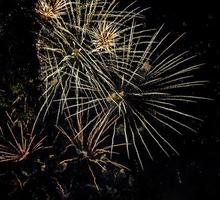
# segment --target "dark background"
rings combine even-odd
[[[176,149],[180,152],[180,156],[169,159],[165,159],[157,160],[153,162],[149,161],[144,172],[139,172],[135,174],[135,199],[170,200],[186,200],[209,199],[211,200],[220,199],[220,117],[220,50],[219,43],[220,33],[219,28],[220,22],[219,13],[219,8],[217,1],[182,0],[178,1],[162,0],[138,0],[137,5],[144,7],[151,7],[151,9],[145,12],[147,24],[156,28],[165,23],[165,30],[177,33],[187,32],[184,41],[184,46],[188,47],[191,51],[199,55],[198,60],[206,63],[202,76],[207,80],[209,80],[209,84],[204,89],[204,95],[215,100],[199,106],[204,121],[198,128],[198,134],[194,135],[184,135],[182,145]],[[34,45],[34,31],[38,28],[34,25],[34,21],[31,8],[33,11],[34,1],[28,0],[0,0],[0,69],[1,77],[9,70],[15,71],[19,68],[25,68],[28,72],[29,76],[35,77],[38,65]],[[133,1],[123,1],[123,5]]]
[[[152,8],[146,12],[146,18],[150,17],[149,21],[159,25],[165,23],[166,27],[169,31],[179,33],[186,32],[186,39],[183,44],[190,48],[193,52],[198,54],[201,61],[206,63],[205,71],[203,75],[205,79],[210,81],[208,87],[204,90],[204,94],[214,99],[212,103],[204,105],[200,105],[200,109],[203,113],[204,122],[199,129],[197,136],[184,136],[185,144],[180,147],[180,157],[151,164],[146,170],[141,178],[139,186],[143,190],[145,195],[153,199],[173,200],[220,199],[220,161],[219,157],[220,149],[220,98],[220,61],[219,63],[220,54],[219,39],[220,33],[219,29],[220,21],[217,1],[201,1],[193,0],[175,1],[151,0],[145,1],[143,0],[139,3]]]

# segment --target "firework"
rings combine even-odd
[[[117,117],[110,118],[111,114],[109,113],[103,114],[105,113],[101,113],[95,117],[90,121],[89,116],[90,108],[85,112],[80,112],[82,108],[84,110],[83,106],[77,107],[78,113],[76,119],[76,123],[74,123],[71,118],[67,117],[68,126],[64,128],[58,126],[58,130],[67,138],[68,142],[64,151],[65,153],[68,149],[73,148],[78,155],[72,155],[72,157],[61,161],[60,164],[70,163],[75,160],[77,160],[80,162],[85,162],[92,177],[95,185],[98,190],[99,188],[97,184],[95,172],[93,172],[98,170],[105,171],[108,166],[111,165],[120,169],[124,169],[128,170],[128,168],[121,164],[117,162],[110,159],[110,154],[112,153],[111,148],[112,148],[109,138],[111,137],[111,128],[113,124],[117,121]],[[124,146],[124,144],[114,144],[114,147]],[[74,124],[78,124],[75,127]],[[117,154],[116,152],[112,152],[115,154]]]
[[[130,145],[134,150],[143,169],[140,147],[145,149],[152,160],[153,158],[150,148],[152,142],[157,144],[161,150],[168,156],[170,150],[178,154],[176,150],[161,131],[162,127],[180,134],[183,128],[196,132],[192,127],[185,122],[187,119],[202,121],[184,110],[188,103],[195,103],[200,99],[207,100],[205,98],[194,95],[191,89],[203,85],[207,82],[195,80],[193,73],[200,68],[201,64],[192,65],[195,56],[189,56],[189,51],[181,52],[177,51],[175,45],[182,35],[170,43],[170,33],[161,37],[162,27],[158,29],[145,29],[144,24],[139,22],[143,10],[136,9],[129,9],[131,5],[121,11],[117,11],[117,2],[92,0],[87,2],[79,1],[68,1],[67,15],[43,24],[39,36],[38,55],[41,65],[41,76],[43,81],[45,101],[41,108],[47,113],[52,104],[57,103],[57,124],[60,115],[68,113],[68,119],[86,113],[87,117],[105,115],[97,123],[105,123],[107,118],[118,118],[113,123],[113,129],[110,136],[111,144],[110,152],[112,153],[119,134],[117,130],[121,127],[128,157],[130,157]]]
[[[169,44],[169,34],[159,39],[160,28],[152,37],[145,49],[141,51],[137,43],[132,40],[128,43],[137,45],[130,45],[131,51],[128,52],[126,44],[125,50],[122,55],[120,54],[110,61],[108,66],[114,66],[114,69],[118,69],[117,73],[110,71],[110,77],[114,83],[114,87],[110,89],[109,85],[102,82],[102,90],[98,90],[94,96],[86,100],[88,105],[90,104],[89,108],[94,107],[100,107],[101,112],[109,112],[116,116],[121,120],[117,120],[114,127],[116,128],[123,123],[123,133],[128,156],[130,155],[129,144],[132,144],[139,160],[141,166],[143,169],[142,159],[139,150],[141,142],[151,158],[153,159],[148,142],[153,140],[168,157],[169,155],[166,146],[177,154],[178,153],[161,132],[161,127],[167,128],[181,135],[179,129],[185,128],[196,133],[196,131],[184,122],[187,118],[200,121],[200,119],[182,110],[180,104],[185,105],[189,103],[195,103],[199,100],[207,100],[207,98],[192,95],[190,89],[203,85],[207,82],[194,80],[193,72],[201,67],[202,64],[191,65],[194,56],[189,57],[185,51],[176,55],[171,51],[174,45],[182,36]],[[117,137],[117,132],[115,128],[112,135],[112,151]],[[75,105],[67,107],[70,108]],[[127,68],[127,74],[125,70]]]
[[[54,101],[59,103],[59,107],[56,121],[63,112],[63,108],[68,106],[66,99],[74,95],[74,89],[77,87],[81,94],[89,96],[97,88],[102,89],[98,80],[107,83],[110,87],[114,88],[112,80],[108,78],[109,68],[107,60],[111,59],[116,55],[115,52],[123,52],[124,44],[130,39],[126,37],[131,28],[131,23],[135,18],[140,17],[143,10],[134,9],[129,11],[129,6],[121,11],[115,11],[117,4],[114,0],[110,3],[107,1],[99,1],[95,0],[86,3],[82,1],[68,1],[67,17],[63,18],[61,17],[47,23],[41,23],[42,27],[37,42],[38,57],[41,65],[41,78],[44,83],[43,94],[45,102],[41,108],[46,107],[45,115]],[[112,66],[113,70],[117,73],[117,69]],[[140,26],[142,24],[139,24],[134,27]],[[132,29],[134,29],[133,25],[132,23]]]
[[[55,18],[55,19],[60,17],[61,16],[66,14],[66,8],[68,4],[67,5],[66,0],[38,0],[37,4],[35,9],[37,13],[38,13],[43,17],[47,19],[50,18]]]
[[[16,122],[18,121],[12,119],[12,115],[11,117],[8,113],[6,113],[9,119],[7,123],[7,130],[6,128],[2,128],[0,127],[0,162],[6,162],[11,161],[16,162],[21,161],[27,158],[28,155],[44,148],[43,143],[45,139],[45,137],[42,138],[38,140],[36,139],[36,135],[32,132],[28,132],[28,125],[23,122]]]

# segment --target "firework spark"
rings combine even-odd
[[[61,16],[66,14],[66,8],[68,4],[67,5],[66,0],[38,0],[37,4],[36,5],[36,9],[35,9],[37,13],[38,13],[45,18],[55,18],[55,19],[60,17]]]
[[[40,150],[44,148],[43,143],[46,137],[44,137],[36,141],[36,135],[32,132],[28,132],[27,127],[28,125],[24,123],[20,122],[19,125],[16,120],[12,120],[12,117],[7,113],[9,120],[7,123],[7,128],[8,130],[0,128],[0,137],[1,141],[0,146],[0,162],[6,162],[10,161],[17,162],[21,161],[27,158],[28,155],[32,153]]]
[[[91,120],[89,120],[89,108],[86,112],[82,112],[83,106],[77,107],[78,112],[76,121],[77,127],[74,126],[71,118],[67,118],[68,126],[68,131],[58,125],[58,130],[68,139],[68,143],[64,151],[66,151],[71,148],[74,148],[78,155],[73,155],[72,158],[61,160],[60,164],[68,163],[74,160],[78,160],[81,162],[86,161],[87,164],[95,185],[98,190],[99,190],[97,183],[95,174],[94,169],[100,169],[101,171],[105,170],[110,165],[111,165],[120,169],[124,169],[128,170],[128,168],[121,164],[110,159],[110,154],[112,153],[111,148],[112,148],[109,138],[110,136],[109,129],[110,131],[112,126],[117,120],[116,116],[110,119],[110,113],[105,114],[101,113]],[[114,147],[124,146],[126,144],[114,144]]]
[[[51,26],[42,23],[42,28],[40,32],[37,44],[38,52],[38,56],[41,66],[41,76],[44,83],[44,91],[43,95],[45,99],[42,109],[46,107],[45,115],[54,101],[59,103],[57,118],[57,123],[60,116],[63,112],[63,108],[68,106],[66,99],[72,97],[76,87],[83,94],[87,96],[92,92],[98,88],[102,89],[98,80],[106,83],[113,88],[113,84],[112,80],[108,78],[108,64],[106,61],[116,54],[110,56],[102,54],[102,51],[111,53],[119,51],[123,51],[124,43],[128,40],[127,35],[131,28],[131,21],[140,16],[140,15],[143,10],[134,9],[129,12],[129,6],[121,11],[115,11],[117,4],[114,0],[113,2],[95,0],[87,3],[80,1],[68,1],[69,6],[67,10],[68,16],[67,18],[60,18],[55,21],[51,21]],[[118,69],[114,69],[114,66],[110,66],[116,73]],[[140,26],[141,24],[135,25]]]
[[[171,43],[167,45],[165,40],[168,40],[169,33],[161,39],[157,39],[161,30],[160,28],[152,37],[144,51],[137,50],[139,44],[129,40],[129,44],[136,44],[130,45],[131,51],[128,53],[126,45],[123,57],[117,56],[113,59],[109,61],[109,66],[116,66],[113,68],[118,69],[117,73],[111,71],[110,76],[114,82],[114,88],[110,88],[107,84],[102,84],[102,91],[98,91],[95,95],[87,100],[87,104],[92,104],[88,107],[100,107],[103,112],[109,112],[121,119],[115,122],[115,128],[122,122],[124,138],[126,144],[128,157],[130,156],[129,144],[132,143],[139,160],[141,167],[143,168],[142,160],[139,151],[139,143],[141,142],[151,158],[154,159],[149,148],[149,140],[153,140],[168,157],[169,155],[166,146],[177,154],[178,153],[161,132],[160,125],[180,134],[182,133],[177,129],[182,127],[194,132],[197,132],[183,121],[188,118],[201,121],[200,119],[182,110],[177,106],[181,103],[195,103],[199,100],[207,100],[208,98],[201,97],[190,94],[192,88],[204,85],[207,81],[200,81],[194,80],[193,72],[201,67],[201,64],[191,66],[190,63],[195,56],[188,57],[186,52],[175,55],[169,51],[181,37],[181,36]],[[112,136],[112,151],[114,143],[118,131],[114,130]],[[124,72],[127,67],[127,74]],[[101,95],[105,92],[105,96]],[[155,121],[158,125],[155,126]],[[71,108],[72,106],[67,107]]]
[[[193,128],[185,122],[186,119],[201,120],[187,112],[183,109],[190,103],[195,103],[200,99],[207,100],[207,98],[196,96],[191,92],[193,88],[204,85],[207,81],[199,81],[195,80],[193,73],[200,68],[200,64],[192,65],[195,56],[190,56],[188,51],[176,53],[175,45],[182,35],[170,43],[170,34],[160,37],[162,27],[157,30],[153,29],[144,29],[144,24],[135,19],[141,17],[142,10],[136,9],[130,9],[131,5],[121,11],[117,11],[117,3],[108,1],[94,0],[87,2],[78,0],[68,2],[67,16],[50,22],[50,26],[42,24],[39,40],[42,44],[38,50],[38,55],[41,65],[41,75],[44,82],[44,92],[45,102],[42,107],[41,112],[46,108],[45,115],[53,103],[58,103],[57,124],[60,115],[68,113],[68,118],[76,117],[80,114],[87,113],[98,116],[105,114],[103,118],[98,118],[105,123],[106,118],[118,118],[114,122],[111,138],[111,153],[117,140],[117,129],[121,125],[128,157],[130,157],[130,142],[143,169],[143,165],[140,150],[140,145],[145,148],[149,156],[154,159],[150,149],[153,140],[168,157],[170,149],[178,154],[161,130],[161,126],[180,134],[183,128],[196,132]]]

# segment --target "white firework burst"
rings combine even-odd
[[[130,142],[143,169],[143,165],[140,150],[143,146],[151,158],[153,158],[149,145],[153,140],[168,157],[170,149],[178,154],[178,153],[160,129],[165,127],[179,134],[183,128],[196,132],[193,128],[186,123],[186,119],[201,120],[187,112],[183,109],[190,103],[195,103],[199,100],[207,100],[207,98],[196,96],[191,92],[193,88],[204,85],[206,81],[196,81],[193,72],[202,66],[198,64],[192,65],[195,56],[190,56],[188,51],[178,53],[174,46],[182,36],[170,43],[170,33],[161,38],[160,34],[162,27],[157,30],[144,28],[144,24],[137,20],[143,11],[138,8],[131,9],[132,4],[121,11],[117,11],[117,3],[113,1],[94,0],[86,1],[78,0],[74,1],[68,0],[65,12],[67,16],[58,18],[43,23],[38,42],[38,55],[41,66],[41,74],[44,90],[43,95],[45,100],[40,113],[44,110],[46,115],[52,103],[57,103],[57,123],[61,114],[68,113],[68,118],[75,117],[84,113],[89,114],[88,118],[102,114],[110,118],[118,118],[113,124],[111,139],[111,151],[112,153],[118,133],[117,128],[122,124],[123,130],[123,135],[128,157],[130,157]]]
[[[35,9],[38,14],[47,19],[49,18],[54,19],[61,17],[61,16],[66,14],[66,8],[68,4],[66,1],[67,0],[38,0]]]
[[[41,110],[46,107],[45,115],[54,101],[58,102],[59,106],[57,117],[57,121],[65,106],[70,93],[75,93],[76,86],[80,93],[86,94],[88,97],[92,91],[98,88],[102,89],[98,80],[107,83],[109,87],[113,88],[112,80],[108,78],[108,63],[104,63],[112,57],[113,52],[122,51],[124,50],[124,43],[129,40],[127,32],[131,30],[131,26],[128,26],[129,22],[140,16],[141,11],[137,11],[138,9],[128,11],[129,6],[121,11],[115,11],[117,4],[114,2],[93,0],[88,2],[80,1],[65,1],[68,5],[67,9],[66,9],[68,17],[63,18],[61,17],[46,23],[41,23],[42,27],[39,35],[37,44],[38,56],[41,66],[41,77],[44,83],[44,94],[45,102],[42,107]],[[111,56],[102,54],[103,49],[111,53]]]
[[[100,171],[106,170],[110,165],[116,168],[129,170],[127,167],[115,161],[110,158],[110,154],[112,153],[111,148],[111,143],[108,141],[111,136],[109,130],[117,120],[117,117],[111,117],[110,113],[100,113],[91,120],[89,119],[89,115],[90,109],[85,109],[88,111],[84,112],[85,111],[79,112],[85,107],[81,106],[77,106],[78,113],[75,120],[70,119],[72,118],[67,118],[67,126],[64,128],[58,125],[57,127],[59,131],[68,141],[63,153],[70,149],[74,149],[76,153],[68,156],[68,158],[64,158],[60,163],[61,165],[70,163],[75,160],[77,160],[81,162],[85,162],[91,175],[93,179],[94,184],[99,191],[99,187],[97,183],[97,178],[95,172]],[[122,143],[120,144],[114,144],[114,147],[120,147],[126,145]],[[118,154],[116,151],[114,154]]]
[[[179,104],[184,105],[190,103],[195,103],[199,100],[207,100],[207,98],[196,96],[191,94],[191,89],[195,87],[204,85],[207,81],[200,81],[194,80],[193,72],[201,67],[202,64],[190,65],[190,63],[195,56],[188,57],[187,51],[178,54],[170,53],[171,49],[181,36],[171,43],[167,45],[165,41],[169,39],[169,34],[165,35],[162,39],[158,39],[161,27],[152,37],[144,50],[140,51],[138,45],[135,41],[129,41],[130,47],[128,52],[127,44],[123,54],[115,57],[108,62],[110,66],[114,66],[115,69],[118,69],[117,73],[111,71],[110,76],[114,84],[114,88],[110,88],[108,84],[102,83],[102,89],[90,94],[89,99],[85,100],[81,105],[90,105],[89,108],[96,108],[96,112],[100,110],[103,112],[109,112],[120,118],[115,124],[112,136],[112,151],[117,134],[116,128],[123,123],[123,131],[124,139],[126,144],[128,157],[130,156],[129,144],[132,144],[139,160],[141,166],[143,169],[142,159],[139,150],[141,142],[151,158],[154,159],[149,148],[149,141],[154,141],[168,157],[170,152],[165,148],[168,147],[177,154],[178,153],[161,132],[161,127],[165,127],[181,135],[180,129],[184,128],[194,132],[197,132],[183,121],[190,119],[201,121],[200,119],[182,110]],[[68,109],[75,106],[71,104]],[[72,114],[76,115],[77,112]],[[155,127],[155,121],[157,125]]]

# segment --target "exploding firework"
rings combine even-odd
[[[31,154],[44,148],[43,143],[46,137],[43,137],[39,139],[36,138],[40,136],[38,136],[33,132],[32,131],[28,131],[28,129],[29,123],[19,122],[16,120],[12,119],[12,116],[7,113],[6,113],[8,117],[7,127],[5,128],[1,128],[0,126],[0,162],[6,162],[10,161],[17,162],[21,161],[25,159]]]
[[[60,17],[61,16],[66,14],[66,8],[68,4],[65,0],[39,0],[36,5],[36,9],[35,7],[36,12],[40,14],[43,17],[47,19],[49,18],[53,18],[55,19]]]
[[[196,96],[191,94],[191,89],[195,87],[204,85],[207,81],[200,81],[194,80],[193,72],[201,67],[203,64],[190,65],[191,62],[195,56],[188,56],[188,51],[177,54],[173,54],[171,50],[175,43],[179,40],[181,36],[171,43],[167,43],[169,33],[161,39],[157,39],[161,30],[160,28],[152,37],[144,51],[139,50],[138,43],[135,44],[129,54],[126,47],[122,58],[120,55],[109,61],[108,66],[114,66],[114,69],[118,69],[116,74],[111,71],[109,77],[114,81],[114,88],[110,88],[108,84],[102,83],[102,90],[97,90],[93,97],[84,98],[84,102],[79,105],[89,105],[88,109],[96,108],[96,112],[109,112],[120,119],[115,122],[112,138],[112,151],[117,135],[117,127],[122,123],[124,139],[126,144],[128,157],[129,155],[129,143],[133,144],[134,149],[138,157],[140,163],[143,169],[141,156],[139,152],[140,143],[142,143],[151,158],[153,157],[148,146],[150,146],[149,141],[154,141],[167,156],[169,156],[166,146],[177,154],[179,154],[162,133],[159,128],[164,127],[179,134],[182,134],[178,129],[184,128],[194,132],[197,132],[183,121],[190,119],[201,121],[200,119],[182,110],[180,104],[184,105],[190,103],[195,103],[199,100],[207,100],[207,98]],[[68,109],[76,106],[70,105]],[[134,43],[132,40],[130,44]],[[127,68],[127,74],[125,70]],[[77,111],[73,115],[76,115]]]
[[[94,1],[88,2],[78,1],[74,2],[70,1],[67,2],[68,5],[66,11],[68,17],[63,18],[61,17],[55,20],[42,23],[42,27],[37,42],[38,56],[41,66],[41,77],[44,83],[44,91],[43,95],[45,99],[45,103],[42,107],[46,107],[45,115],[54,101],[59,103],[59,107],[57,117],[57,121],[64,108],[67,104],[66,99],[72,96],[76,87],[81,93],[89,95],[89,93],[97,88],[102,88],[98,79],[106,83],[113,88],[113,84],[112,80],[108,78],[109,70],[108,63],[106,62],[116,55],[115,52],[124,52],[125,42],[127,46],[130,29],[134,29],[132,22],[136,18],[142,17],[140,15],[143,10],[134,9],[129,11],[129,6],[121,11],[115,11],[117,4],[113,0],[110,4],[108,1],[99,1]],[[114,65],[112,69],[117,73],[118,69],[114,69]],[[142,25],[138,24],[135,27]]]
[[[118,136],[118,130],[121,126],[128,157],[130,157],[130,146],[132,146],[143,169],[141,150],[142,146],[151,158],[153,158],[150,148],[152,142],[156,143],[163,152],[169,157],[169,149],[179,154],[169,142],[162,130],[166,128],[179,134],[183,128],[196,132],[186,121],[191,119],[200,121],[200,119],[188,113],[185,108],[188,103],[195,103],[200,99],[207,99],[193,94],[191,90],[195,87],[204,85],[206,81],[195,80],[193,73],[200,68],[201,64],[192,65],[195,56],[189,56],[189,51],[179,52],[174,48],[176,43],[182,36],[171,42],[169,33],[161,38],[162,27],[158,29],[144,29],[144,24],[135,19],[141,18],[142,9],[129,9],[131,5],[121,11],[116,10],[117,6],[115,2],[93,0],[88,2],[80,1],[68,1],[65,17],[60,17],[55,20],[46,22],[42,27],[38,41],[38,55],[41,66],[41,76],[43,81],[45,102],[41,108],[46,114],[53,103],[58,103],[57,116],[57,124],[60,115],[68,113],[68,118],[77,117],[81,114],[86,113],[90,119],[103,113],[103,122],[99,121],[101,125],[107,118],[118,118],[113,123],[111,135],[111,151],[112,153]]]
[[[100,113],[90,121],[88,117],[89,115],[90,109],[86,109],[86,111],[80,112],[80,111],[84,110],[83,106],[77,106],[78,113],[76,119],[76,124],[71,118],[67,117],[67,123],[68,125],[64,128],[60,126],[57,127],[60,133],[65,136],[68,141],[64,150],[65,153],[72,148],[76,154],[69,155],[69,158],[63,159],[60,163],[61,165],[70,163],[77,160],[77,161],[86,163],[86,164],[95,184],[96,188],[99,189],[98,184],[97,186],[95,171],[105,171],[109,165],[120,169],[124,169],[128,170],[128,168],[121,164],[109,158],[112,153],[111,148],[112,148],[109,138],[111,137],[111,128],[116,121],[117,121],[117,117],[109,118],[111,117],[110,113]],[[114,144],[114,147],[124,146],[125,144]],[[118,152],[112,152],[115,154]]]

